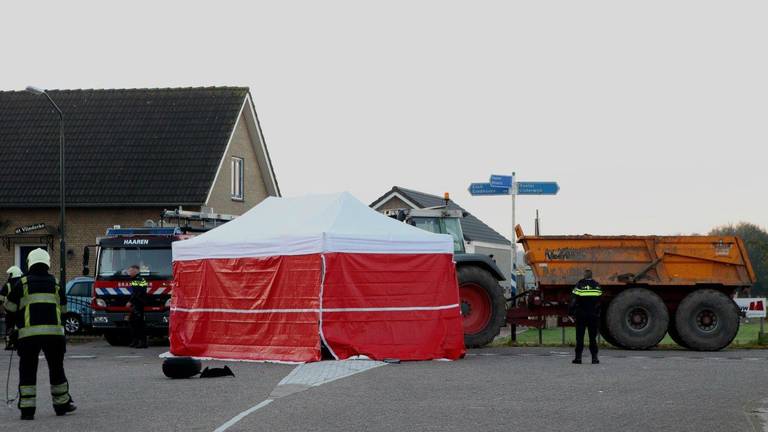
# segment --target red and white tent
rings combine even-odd
[[[321,360],[320,343],[322,339],[334,356],[343,359],[362,354],[373,359],[397,358],[402,360],[457,359],[464,355],[463,335],[451,236],[426,232],[380,214],[346,193],[292,198],[269,198],[235,220],[195,238],[173,243],[174,287],[170,323],[171,353],[175,355],[232,359],[306,362]]]

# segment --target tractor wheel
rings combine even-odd
[[[666,306],[661,298],[652,291],[642,288],[632,288],[623,291],[611,301],[607,309],[606,319],[608,331],[619,345],[628,349],[647,349],[657,345],[662,340],[666,333],[669,321],[669,314]]]
[[[500,332],[505,323],[505,301],[502,289],[495,278],[488,272],[479,267],[463,265],[457,268],[461,311],[463,318],[464,339],[466,347],[470,348],[481,347],[491,342]]]
[[[603,313],[600,318],[600,334],[605,341],[611,345],[617,348],[625,348],[619,344],[616,340],[610,333],[607,326],[606,313]]]
[[[114,330],[106,330],[104,333],[104,337],[109,344],[113,346],[127,346],[131,341],[131,337],[130,332],[126,331]]]
[[[701,289],[694,292],[685,297],[679,306],[675,318],[675,323],[678,334],[684,344],[690,349],[702,351],[715,351],[723,349],[731,343],[738,332],[740,324],[739,310],[734,301],[721,292],[710,289]]]

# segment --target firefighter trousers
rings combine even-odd
[[[575,355],[576,359],[581,359],[584,347],[584,342],[585,330],[588,331],[589,337],[589,349],[593,358],[598,356],[598,347],[597,340],[598,328],[600,319],[599,316],[588,314],[581,315],[577,314],[576,319],[576,342]]]
[[[69,404],[71,400],[63,363],[66,350],[65,336],[31,336],[17,340],[17,350],[20,358],[19,369],[19,407],[23,414],[34,414],[36,406],[36,385],[39,353],[43,352],[48,365],[52,399],[54,408]]]

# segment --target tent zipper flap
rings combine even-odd
[[[319,307],[319,334],[322,342],[333,356],[336,361],[340,358],[336,354],[332,348],[328,343],[324,335],[323,330],[323,311],[324,289],[326,270],[326,259],[324,254],[321,254],[321,277],[320,284]]]

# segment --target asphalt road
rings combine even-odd
[[[102,341],[70,346],[66,367],[78,411],[67,417],[55,417],[51,408],[45,366],[39,371],[38,410],[35,422],[20,422],[17,410],[0,407],[0,430],[37,431],[93,431],[166,430],[213,431],[245,411],[271,398],[275,401],[231,424],[226,431],[321,431],[325,430],[406,431],[575,431],[579,430],[602,431],[765,431],[757,412],[768,410],[768,351],[725,351],[713,354],[678,351],[637,352],[604,350],[601,365],[571,365],[569,350],[545,348],[512,348],[472,350],[465,360],[454,362],[417,362],[383,365],[315,387],[278,384],[297,367],[290,365],[227,362],[238,376],[234,378],[170,380],[162,376],[159,355],[166,347],[137,350],[111,347]],[[0,383],[4,384],[8,357],[2,357]],[[312,373],[326,380],[334,373]],[[11,380],[12,388],[18,383],[14,369]]]

